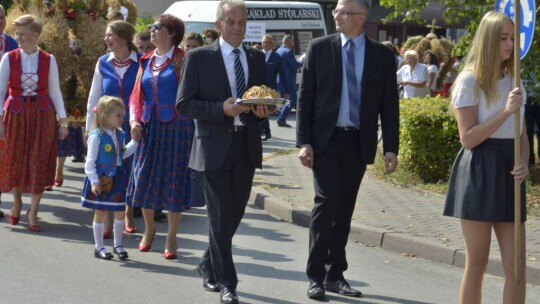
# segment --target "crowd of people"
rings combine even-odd
[[[109,51],[98,59],[88,100],[86,126],[81,130],[87,150],[84,169],[86,177],[81,186],[81,206],[94,210],[92,229],[95,259],[110,260],[115,253],[121,261],[130,257],[122,241],[123,233],[135,233],[134,215],[138,209],[144,218],[144,232],[137,250],[145,253],[151,249],[156,231],[155,218],[157,210],[166,210],[168,226],[163,258],[177,259],[177,233],[182,213],[192,206],[194,193],[202,190],[207,209],[209,244],[197,266],[205,290],[219,293],[220,303],[238,303],[237,289],[238,279],[232,255],[232,240],[245,212],[256,168],[262,168],[262,140],[271,139],[268,118],[275,109],[263,104],[249,106],[236,101],[248,88],[264,84],[278,90],[289,102],[279,113],[278,126],[288,126],[286,119],[292,107],[297,107],[297,142],[299,161],[313,172],[315,196],[309,231],[309,254],[306,271],[309,280],[307,294],[310,299],[324,299],[326,291],[354,297],[363,296],[344,279],[348,264],[345,250],[358,191],[367,165],[373,163],[376,155],[379,120],[383,134],[383,154],[386,173],[392,174],[398,166],[399,128],[399,105],[398,84],[404,85],[405,97],[435,95],[434,76],[437,72],[437,59],[428,52],[422,65],[415,50],[405,52],[405,64],[400,68],[397,53],[364,35],[364,26],[370,11],[369,0],[339,0],[332,13],[338,33],[314,39],[299,60],[294,55],[294,38],[286,34],[279,49],[274,36],[264,35],[261,50],[243,44],[247,20],[247,9],[243,0],[222,0],[218,6],[215,27],[202,33],[186,33],[182,19],[167,14],[157,17],[146,33],[135,33],[133,26],[122,20],[110,21],[103,37]],[[489,12],[481,21],[463,70],[456,79],[451,92],[463,148],[459,153],[453,168],[444,214],[460,218],[465,242],[467,260],[460,292],[460,303],[480,303],[481,286],[489,252],[491,229],[495,230],[500,245],[505,274],[504,298],[507,303],[524,303],[525,284],[515,287],[513,256],[518,253],[524,262],[525,241],[519,253],[513,251],[514,232],[512,200],[514,178],[522,183],[528,174],[529,146],[526,132],[521,133],[521,164],[514,167],[511,130],[513,113],[523,108],[525,89],[512,86],[513,22],[501,13]],[[29,231],[39,232],[38,213],[43,191],[52,185],[61,186],[62,174],[57,171],[58,143],[68,137],[67,115],[59,84],[58,68],[54,56],[40,49],[37,44],[43,25],[35,15],[23,15],[14,21],[18,48],[13,47],[13,39],[2,32],[0,74],[0,101],[0,191],[13,193],[13,202],[8,219],[11,225],[18,225],[23,210],[22,193],[30,193],[30,207],[26,213]],[[296,72],[302,66],[302,79],[297,100],[296,94]],[[113,236],[112,253],[105,248],[103,238]],[[5,26],[5,12],[0,5],[0,30]]]

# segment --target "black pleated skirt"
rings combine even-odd
[[[443,214],[463,219],[490,222],[514,222],[514,181],[512,173],[514,162],[514,139],[498,139],[490,138],[471,150],[462,148],[459,152],[453,165]],[[524,181],[521,185],[521,222],[526,220],[525,185]]]

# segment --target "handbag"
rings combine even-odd
[[[100,183],[101,192],[108,192],[112,190],[113,186],[113,178],[109,177],[105,175],[103,175],[99,177]]]

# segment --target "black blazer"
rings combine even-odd
[[[310,143],[316,155],[322,153],[327,148],[337,123],[341,99],[342,79],[342,65],[341,38],[339,33],[314,39],[307,48],[302,77],[302,81],[300,86],[297,119],[297,146]],[[372,164],[375,157],[377,142],[378,119],[380,114],[383,134],[383,144],[384,152],[393,152],[397,154],[399,143],[399,101],[396,76],[396,65],[393,53],[385,46],[366,37],[363,77],[361,81],[360,134],[362,157],[366,164]]]
[[[213,171],[218,169],[223,162],[232,142],[234,118],[225,116],[223,112],[223,102],[232,95],[218,39],[213,44],[187,51],[181,72],[182,76],[177,94],[176,109],[179,113],[187,115],[195,119],[195,131],[189,164],[190,168],[199,171]],[[246,125],[247,129],[249,156],[254,167],[262,168],[262,147],[259,128],[257,119],[252,112],[248,112]],[[249,73],[248,88],[252,86],[266,84],[265,57],[263,53],[256,49],[244,46],[247,58]]]

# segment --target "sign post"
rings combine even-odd
[[[512,0],[497,0],[495,6],[495,10],[502,12],[514,20],[514,88],[520,87],[521,83],[520,70],[520,59],[524,58],[529,49],[533,39],[536,12],[534,0],[525,0],[522,6],[519,0],[515,0],[512,7]],[[523,244],[522,239],[523,234],[521,220],[521,186],[519,181],[515,179],[514,184],[514,272],[516,285],[520,285],[521,269],[521,265],[526,261],[521,261]],[[514,161],[516,166],[520,164],[521,160],[520,142],[521,134],[521,129],[520,108],[514,114],[515,119],[514,130]]]

